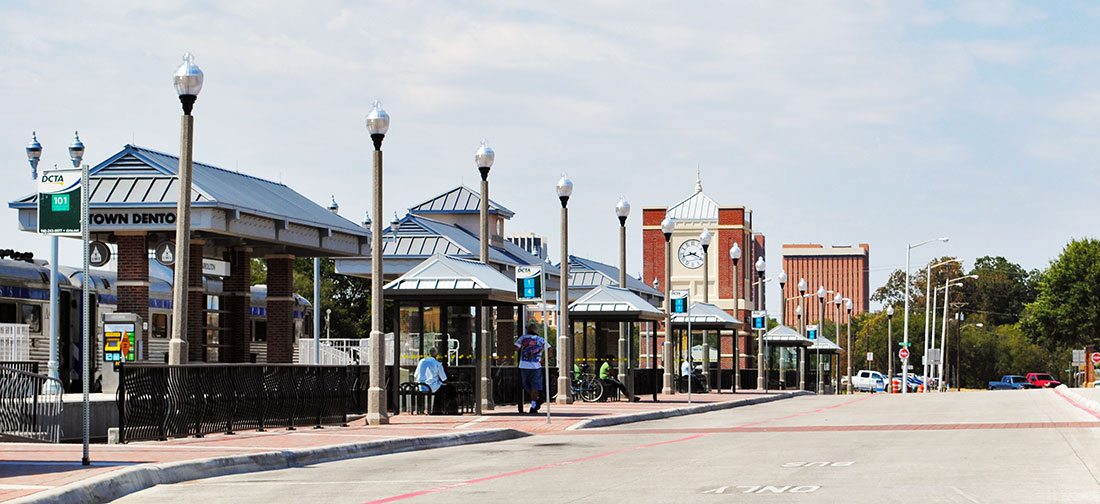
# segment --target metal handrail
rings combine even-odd
[[[7,440],[59,443],[61,431],[60,426],[63,405],[63,395],[60,382],[47,376],[0,365],[0,438]]]

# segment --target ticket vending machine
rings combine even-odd
[[[118,367],[120,363],[137,361],[141,351],[143,321],[139,315],[130,313],[107,313],[102,315],[102,326],[103,330],[100,340],[105,365],[102,374],[102,389],[104,393],[115,393],[119,385]]]

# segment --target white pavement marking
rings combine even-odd
[[[962,497],[966,499],[970,502],[976,504],[980,504],[980,501],[979,501],[967,494],[957,487],[951,486],[950,488]]]
[[[463,429],[471,427],[476,425],[477,423],[485,421],[489,419],[489,416],[481,416],[468,422],[455,427],[455,429]]]

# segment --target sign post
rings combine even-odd
[[[765,392],[768,392],[765,359],[768,354],[767,349],[763,346],[765,345],[763,335],[767,328],[766,321],[766,312],[761,310],[753,310],[751,314],[752,329],[758,331],[758,345],[761,346],[759,356],[764,358],[758,358],[757,366],[758,368],[758,389],[762,387]]]
[[[820,357],[820,346],[817,345],[817,340],[819,332],[819,328],[818,325],[808,325],[805,327],[806,333],[806,338],[814,342],[814,346],[818,346],[815,350],[817,365],[817,386],[814,392],[820,394],[823,387],[822,368]]]
[[[544,378],[546,417],[547,424],[551,423],[550,401],[549,350],[548,340],[547,305],[545,293],[545,274],[541,265],[517,265],[515,271],[517,300],[522,303],[537,303],[541,302],[542,312],[544,346],[543,351],[544,367]],[[522,401],[519,407],[522,413]],[[563,394],[566,391],[558,391]],[[559,362],[559,366],[563,364]]]
[[[688,404],[692,403],[692,376],[694,372],[694,368],[692,356],[692,340],[690,310],[690,292],[686,290],[674,290],[670,292],[670,297],[673,314],[682,314],[686,316],[687,320],[687,341],[686,345],[687,349],[688,374],[685,378],[687,382]]]

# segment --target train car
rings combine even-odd
[[[45,263],[0,259],[0,323],[28,324],[30,334],[30,358],[39,364],[41,372],[45,373],[48,365],[50,319],[55,315],[49,312],[49,268]],[[59,285],[60,332],[59,337],[59,375],[67,391],[81,390],[82,320],[81,290],[83,283],[83,271],[61,265]],[[172,321],[171,270],[151,260],[150,271],[148,336],[149,346],[147,353],[151,362],[166,362]],[[221,279],[205,276],[207,362],[219,362],[217,350],[221,335],[228,325],[225,312],[220,309],[222,286]],[[117,308],[116,274],[108,270],[91,270],[89,310],[93,315],[95,342],[100,334],[102,314],[115,312]],[[250,351],[255,362],[266,362],[266,286],[258,285],[251,288],[251,334]],[[297,339],[311,336],[311,303],[296,293],[293,313],[295,348]],[[97,378],[101,355],[92,360]],[[92,388],[98,390],[98,377]]]

